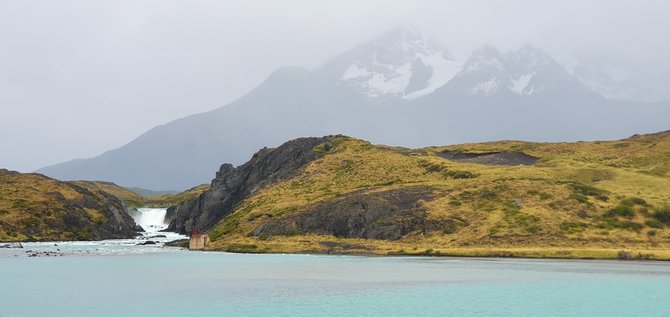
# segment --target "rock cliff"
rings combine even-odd
[[[253,233],[254,236],[270,236],[311,233],[346,238],[355,238],[389,240],[398,240],[410,232],[435,230],[437,226],[426,219],[426,209],[419,203],[432,200],[434,190],[430,187],[417,186],[378,192],[370,192],[363,190],[324,202],[307,208],[288,217],[272,219],[258,227]]]
[[[329,145],[335,136],[320,137],[301,138],[287,142],[275,149],[264,148],[259,151],[245,164],[235,167],[230,164],[223,164],[212,181],[210,189],[203,193],[196,199],[169,211],[171,217],[174,217],[167,230],[189,234],[195,225],[202,230],[210,229],[226,216],[230,214],[239,203],[260,189],[277,181],[289,178],[296,175],[302,167],[322,156],[333,145]],[[313,149],[320,145],[324,145],[320,152]]]

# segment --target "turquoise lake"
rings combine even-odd
[[[57,257],[28,257],[0,252],[0,316],[343,316],[670,316],[670,264],[660,262],[576,261],[545,260],[409,257],[385,257],[298,255],[265,255],[195,252],[160,247],[145,249],[151,252],[75,253]]]

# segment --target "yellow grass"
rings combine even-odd
[[[0,241],[23,241],[27,239],[42,240],[63,240],[88,239],[90,236],[84,228],[74,228],[63,224],[64,216],[86,218],[94,224],[104,224],[108,222],[107,216],[102,210],[80,207],[82,201],[86,199],[92,199],[98,202],[103,206],[110,203],[109,196],[117,197],[129,207],[149,206],[154,207],[165,207],[179,204],[195,198],[207,189],[210,185],[201,185],[183,193],[150,198],[146,198],[129,190],[112,183],[83,181],[63,182],[38,174],[26,174],[10,172],[6,170],[0,169]]]
[[[622,251],[630,255],[630,259],[655,260],[670,260],[670,248],[665,247],[623,246],[617,248],[609,247],[561,247],[549,246],[545,247],[483,246],[461,247],[448,247],[430,244],[417,244],[398,241],[387,241],[337,238],[330,236],[306,235],[298,237],[276,237],[260,242],[256,239],[247,237],[239,237],[223,240],[218,240],[209,246],[209,250],[248,253],[311,253],[334,254],[385,255],[408,256],[447,256],[480,257],[512,257],[535,258],[574,259],[619,259]]]
[[[208,184],[199,185],[183,192],[175,194],[170,194],[152,197],[145,197],[130,190],[110,182],[90,181],[74,181],[73,183],[94,191],[102,191],[112,195],[120,199],[129,207],[139,207],[162,208],[179,205],[184,203],[197,197],[209,188]]]
[[[334,142],[334,149],[318,160],[310,163],[299,176],[262,189],[241,204],[210,233],[213,249],[235,251],[235,246],[254,245],[256,251],[240,248],[236,251],[271,252],[329,252],[382,254],[395,253],[421,253],[429,249],[444,255],[484,256],[509,253],[514,256],[537,257],[614,258],[621,249],[629,249],[636,253],[653,253],[655,258],[667,259],[670,248],[670,231],[667,227],[651,228],[644,223],[653,217],[654,209],[670,202],[670,134],[664,133],[608,142],[540,143],[509,141],[427,148],[415,150],[372,145],[364,141],[343,137]],[[454,233],[409,234],[398,241],[355,240],[306,235],[295,237],[276,236],[263,240],[249,235],[252,231],[270,218],[284,217],[304,211],[310,206],[361,190],[372,192],[419,185],[435,188],[435,198],[423,203],[431,219],[456,219],[468,224]],[[446,149],[473,152],[515,151],[539,157],[540,161],[535,166],[494,166],[454,162],[439,157],[435,154]],[[605,217],[606,213],[619,205],[627,197],[641,198],[649,204],[631,219]],[[330,250],[322,244],[326,240],[367,246],[363,249]],[[466,172],[477,176],[473,178],[455,179],[444,171]],[[598,191],[606,200],[597,194],[582,195],[592,189]],[[635,229],[624,229],[621,224]]]

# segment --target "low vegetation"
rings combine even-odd
[[[571,258],[618,258],[619,250],[626,249],[637,258],[670,258],[670,210],[670,175],[663,172],[670,169],[670,132],[637,136],[624,140],[608,142],[538,143],[507,141],[425,148],[417,150],[372,145],[364,141],[342,136],[327,145],[318,146],[313,150],[325,153],[323,157],[307,165],[299,175],[263,188],[244,201],[210,233],[212,249],[245,252],[300,252],[455,255],[498,255]],[[324,230],[304,231],[301,215],[361,193],[376,193],[419,186],[432,188],[432,197],[416,202],[421,217],[380,220],[369,224],[378,230],[390,230],[408,221],[421,221],[420,229],[405,234],[399,239],[367,239],[349,238]],[[507,152],[522,153],[539,159],[534,165],[520,166],[490,165],[451,161],[437,155],[445,150],[469,153],[494,153]],[[289,227],[293,220],[295,229],[279,229],[280,235],[258,229],[268,222]]]
[[[110,182],[92,181],[75,181],[71,183],[93,190],[97,190],[105,192],[117,197],[122,200],[127,207],[134,208],[142,207],[157,208],[165,208],[182,204],[196,198],[210,187],[207,183],[192,188],[180,193],[147,197],[139,194],[131,189],[125,188]]]
[[[133,236],[135,227],[133,222],[126,212],[126,208],[147,207],[167,207],[180,204],[195,198],[210,186],[202,185],[181,193],[154,197],[144,197],[132,191],[109,182],[76,181],[70,182],[63,182],[38,174],[26,174],[0,169],[0,242],[9,241],[97,240],[107,238],[125,238]]]
[[[135,234],[133,221],[124,211],[122,201],[104,191],[92,188],[87,188],[74,183],[58,181],[39,174],[24,174],[0,169],[0,241],[43,241],[66,240],[94,240],[108,238],[124,238],[131,237]]]

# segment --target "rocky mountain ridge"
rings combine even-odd
[[[259,86],[235,102],[206,113],[192,115],[152,129],[126,145],[90,159],[76,160],[40,169],[40,173],[64,180],[82,179],[111,181],[124,186],[150,188],[156,190],[183,190],[208,181],[220,163],[243,164],[259,147],[277,147],[285,140],[310,135],[347,134],[380,143],[411,147],[504,139],[527,139],[533,141],[571,141],[621,138],[637,132],[647,133],[668,128],[665,118],[670,117],[670,104],[610,100],[589,89],[578,77],[568,72],[545,52],[528,45],[507,54],[489,47],[478,50],[465,62],[458,61],[443,47],[431,44],[416,32],[398,29],[355,47],[313,70],[291,67],[279,69]]]

